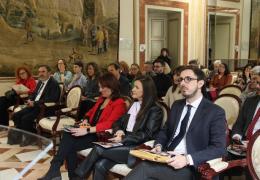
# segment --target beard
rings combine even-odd
[[[197,88],[190,94],[186,94],[182,92],[182,95],[187,99],[194,97],[197,92],[198,92],[198,88]]]

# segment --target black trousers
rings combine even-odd
[[[128,158],[130,149],[134,147],[124,146],[117,147],[106,149],[98,145],[93,148],[93,149],[87,157],[79,166],[76,170],[75,173],[81,177],[83,177],[90,172],[94,167],[94,175],[93,179],[96,180],[105,180],[108,172],[115,164],[124,164],[128,162]]]
[[[186,167],[177,170],[172,167],[167,165],[168,164],[152,163],[154,162],[143,161],[130,172],[124,179],[125,180],[135,180],[139,179],[146,180],[190,180],[195,179],[195,173],[192,167]]]
[[[69,133],[64,132],[59,148],[58,152],[57,153],[54,157],[51,163],[53,164],[53,163],[60,167],[63,163],[65,159],[67,161],[68,171],[69,177],[71,178],[75,176],[74,171],[76,169],[77,165],[77,151],[78,151],[93,147],[93,146],[92,142],[97,141],[97,137],[96,134],[88,134],[84,136],[77,137],[73,136]]]
[[[14,102],[16,101],[11,101],[6,98],[5,96],[1,96],[0,99],[0,125],[3,125],[8,126],[9,124],[9,119],[8,108],[16,103]]]
[[[13,120],[16,128],[20,129],[34,133],[36,133],[35,125],[35,121],[41,111],[40,106],[36,104],[35,106],[31,107],[27,107],[18,112],[13,115]],[[45,111],[44,117],[45,116],[52,116],[55,114],[55,110],[53,109],[48,109],[48,107]]]
[[[40,112],[40,108],[39,106],[35,106],[33,107],[27,107],[18,112],[13,115],[13,120],[16,128],[31,132],[35,133],[36,132],[35,125],[35,120],[39,114]]]

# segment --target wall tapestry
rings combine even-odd
[[[100,65],[104,65],[117,60],[118,53],[119,19],[119,0],[0,0],[0,77],[14,76],[14,72],[17,67],[23,65],[29,66],[35,75],[37,75],[38,64],[49,64],[55,72],[55,66],[59,58],[63,58],[70,66],[77,59],[81,59],[84,63],[94,61]]]

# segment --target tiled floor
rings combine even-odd
[[[7,138],[0,135],[0,180],[10,180],[14,177],[32,160],[39,154],[39,149],[35,146],[31,146],[21,147],[18,145],[10,145],[6,144]],[[23,179],[26,180],[33,180],[43,176],[46,173],[50,166],[50,162],[52,158],[51,154],[46,156],[34,165],[29,172],[25,175]],[[62,180],[68,180],[68,175],[66,170],[64,166],[61,167],[62,176]],[[234,176],[236,177],[232,177],[232,180],[245,180],[245,176]],[[111,176],[109,176],[108,180],[115,180],[115,178]],[[228,177],[225,177],[225,180],[228,180]],[[88,180],[92,179],[93,178],[89,177]]]

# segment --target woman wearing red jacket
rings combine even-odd
[[[28,91],[25,91],[13,88],[12,91],[12,95],[10,96],[4,96],[0,97],[0,115],[1,113],[0,120],[0,124],[8,126],[9,125],[8,110],[7,112],[8,107],[9,107],[16,104],[16,101],[19,96],[24,95],[28,95],[32,93],[35,90],[36,86],[36,82],[28,68],[24,67],[18,67],[16,70],[16,85],[22,84],[23,85],[28,88]]]
[[[97,132],[101,132],[111,128],[112,124],[122,116],[126,111],[126,106],[124,100],[120,98],[119,87],[119,82],[112,74],[108,73],[103,75],[99,78],[99,90],[101,95],[92,109],[89,110],[86,114],[86,118],[89,120],[90,128],[71,128],[69,132],[64,134],[60,144],[59,150],[52,160],[50,169],[45,176],[39,179],[45,180],[56,179],[61,179],[60,168],[66,158],[68,169],[68,174],[70,179],[73,179],[75,176],[74,171],[77,166],[77,151],[93,147],[92,142],[97,141]]]

